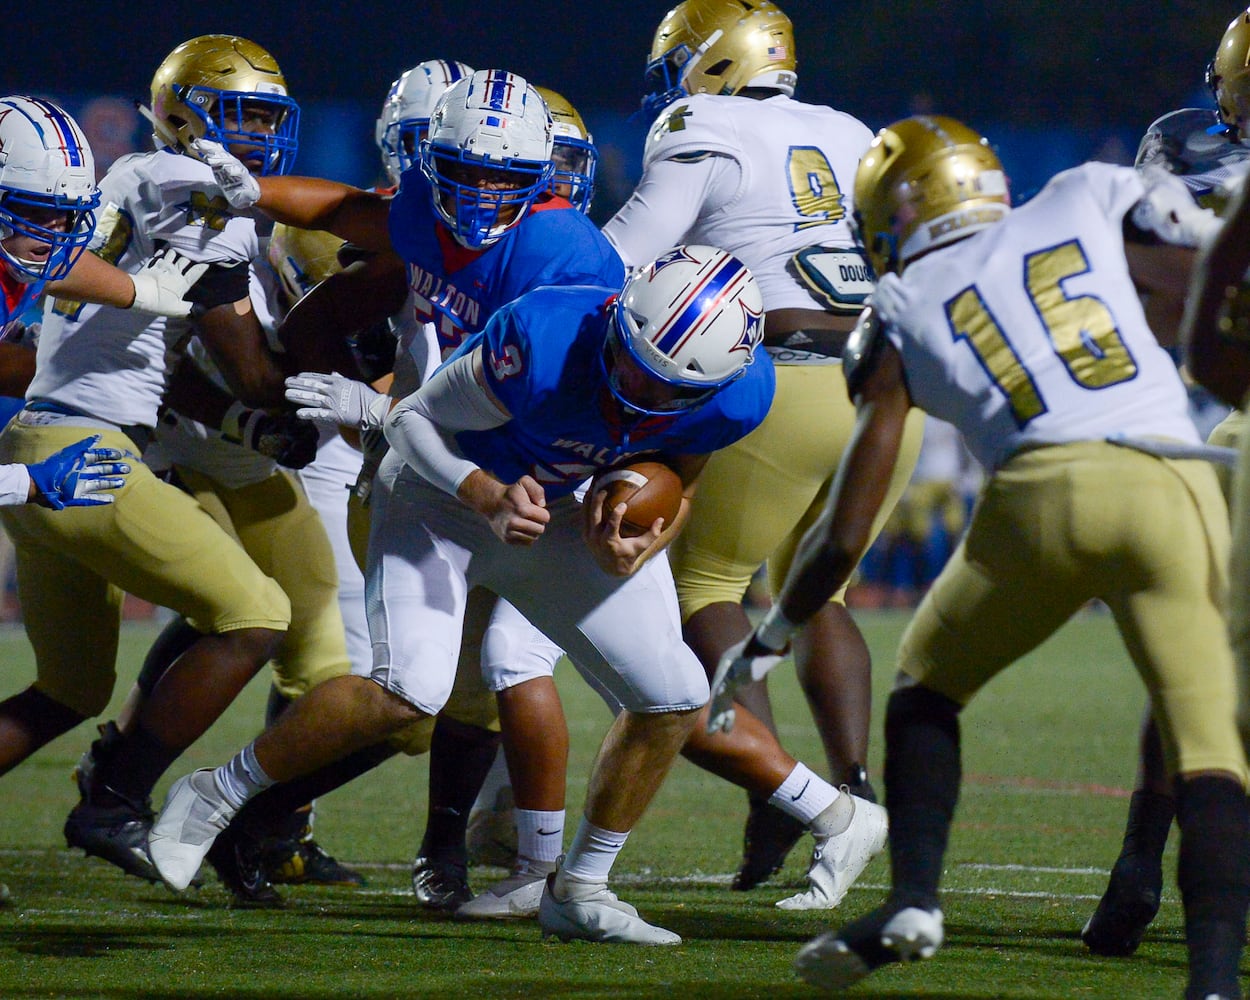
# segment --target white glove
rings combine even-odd
[[[783,653],[766,650],[756,642],[753,634],[730,647],[722,656],[712,681],[707,732],[711,734],[720,731],[731,732],[735,721],[734,698],[738,690],[750,682],[762,679],[783,659]],[[759,652],[746,653],[748,645]]]
[[[192,306],[184,297],[208,268],[209,264],[192,261],[169,246],[165,246],[145,262],[141,270],[131,276],[134,287],[134,300],[129,308],[143,312],[179,318],[188,316]]]
[[[301,408],[296,411],[297,417],[319,423],[356,427],[365,432],[382,429],[389,410],[390,398],[363,383],[349,379],[339,374],[305,372],[285,379],[287,401]]]
[[[1161,165],[1152,164],[1138,170],[1147,191],[1131,210],[1131,221],[1141,229],[1151,231],[1166,243],[1187,247],[1199,247],[1208,242],[1221,225],[1219,218],[1210,209],[1199,207],[1190,190],[1180,179]]]
[[[250,208],[261,198],[261,192],[258,182],[245,165],[226,149],[222,144],[203,138],[192,140],[190,147],[192,154],[211,168],[216,182],[232,207],[240,209]]]

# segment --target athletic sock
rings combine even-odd
[[[769,803],[808,826],[839,797],[839,792],[801,762],[797,762],[794,768],[769,798]]]
[[[583,816],[557,876],[557,891],[559,895],[568,898],[566,880],[597,885],[606,884],[612,867],[629,835],[629,831],[621,832],[607,830],[596,826]]]
[[[563,834],[566,814],[565,810],[545,811],[514,808],[518,837],[518,861],[523,863],[527,859],[544,862],[554,862],[559,858],[563,845]]]

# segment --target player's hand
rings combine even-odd
[[[707,732],[711,734],[722,731],[727,733],[732,730],[735,720],[734,698],[739,689],[751,682],[762,679],[782,660],[783,654],[769,650],[759,644],[752,635],[730,647],[722,656],[712,681]]]
[[[356,427],[363,431],[381,430],[389,409],[389,397],[360,382],[349,379],[337,373],[331,374],[305,372],[285,379],[285,399],[300,408],[295,412],[301,419],[334,425]]]
[[[1208,208],[1200,207],[1183,181],[1160,164],[1154,164],[1141,169],[1139,173],[1146,186],[1145,194],[1131,209],[1132,222],[1143,230],[1151,231],[1165,242],[1180,246],[1199,247],[1209,241],[1222,224],[1218,216]]]
[[[222,144],[205,138],[198,138],[189,143],[191,154],[212,168],[215,181],[231,206],[237,209],[246,209],[256,204],[261,196],[260,186],[245,164],[228,151]]]
[[[640,558],[652,547],[661,535],[664,525],[663,518],[657,519],[648,531],[639,535],[621,536],[621,528],[627,507],[623,501],[612,508],[605,508],[606,490],[599,490],[586,496],[584,503],[589,505],[583,520],[583,537],[598,565],[609,575],[624,577],[631,575],[638,567]]]
[[[320,440],[320,433],[316,425],[301,419],[293,412],[276,413],[261,409],[252,409],[239,406],[231,408],[223,422],[222,434],[225,439],[269,457],[285,468],[302,469],[315,460]]]
[[[129,308],[142,312],[179,318],[189,316],[193,303],[185,297],[208,268],[209,264],[194,261],[180,254],[167,244],[158,244],[159,248],[131,278],[134,286],[134,300]]]
[[[115,502],[113,492],[124,487],[132,466],[120,460],[127,456],[119,449],[94,447],[100,436],[95,435],[64,448],[45,459],[27,467],[36,491],[32,501],[59,511],[66,507],[103,505]]]
[[[495,534],[506,543],[516,545],[531,545],[543,534],[551,515],[546,507],[545,492],[542,486],[530,476],[522,476],[518,481],[509,485],[500,484],[501,489],[487,509],[482,512],[487,518]]]

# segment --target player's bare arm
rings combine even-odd
[[[1241,300],[1244,278],[1250,262],[1250,185],[1242,184],[1225,211],[1225,224],[1199,256],[1194,269],[1194,281],[1180,329],[1180,340],[1186,350],[1187,363],[1194,378],[1226,404],[1241,407],[1250,384],[1250,339],[1246,339],[1244,318],[1239,322],[1236,313]]]

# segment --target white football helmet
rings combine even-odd
[[[630,276],[612,305],[602,360],[609,387],[618,400],[634,411],[653,414],[672,413],[695,408],[745,372],[763,338],[763,304],[758,285],[750,270],[738,259],[721,249],[687,244],[672,249]],[[671,400],[654,407],[631,398],[623,385],[621,359],[625,356],[646,374],[678,390]]]
[[[405,72],[392,84],[376,124],[375,136],[390,183],[397,186],[401,174],[416,163],[419,146],[428,131],[430,117],[439,98],[457,81],[472,74],[474,69],[463,63],[453,60],[434,59],[422,62]]]
[[[27,96],[0,97],[0,261],[22,283],[57,280],[65,276],[92,236],[96,222],[94,211],[100,203],[92,152],[78,124],[66,111],[49,101]],[[50,252],[42,259],[19,257],[2,244],[14,236],[27,237],[49,246]]]
[[[490,246],[521,221],[534,201],[547,189],[552,173],[553,124],[548,109],[535,88],[519,75],[500,70],[480,70],[454,84],[440,99],[431,117],[428,137],[420,146],[420,166],[433,188],[434,208],[461,244],[474,250]]]

